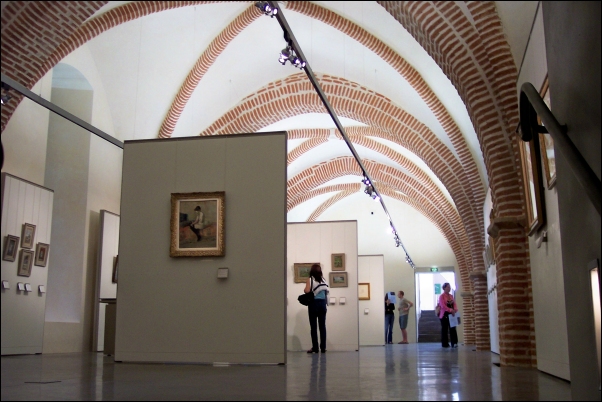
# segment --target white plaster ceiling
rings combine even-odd
[[[121,139],[155,138],[171,104],[191,69],[204,49],[231,21],[252,3],[246,2],[225,2],[221,3],[183,7],[149,15],[114,27],[88,42],[87,47],[95,62],[110,104],[113,125]],[[290,65],[282,66],[276,61],[280,51],[285,45],[281,28],[275,19],[261,17],[252,23],[227,46],[207,72],[193,93],[178,121],[172,136],[176,137],[197,135],[247,96],[271,82],[299,72]],[[314,72],[338,76],[357,83],[388,98],[395,104],[424,124],[456,155],[456,150],[431,110],[406,80],[372,51],[330,26],[283,7],[283,12]],[[354,22],[384,42],[416,69],[445,107],[460,129],[477,165],[484,189],[488,184],[479,143],[465,106],[454,87],[436,63],[403,27],[385,9],[375,2],[337,1],[317,1],[316,3]],[[519,68],[538,2],[496,2],[516,63]],[[352,156],[342,140],[333,140],[316,147],[289,165],[289,178],[315,164],[340,156]],[[333,128],[334,124],[326,114],[313,113],[282,120],[259,131],[275,131],[305,128]],[[385,140],[375,138],[415,162],[436,184],[451,202],[450,195],[431,170],[418,158],[402,147]],[[397,164],[386,157],[363,147],[355,147],[361,157],[399,168]],[[295,215],[307,216],[330,195],[321,195],[296,208]],[[94,15],[98,15],[128,2],[110,2]],[[341,118],[344,126],[362,126],[362,122]],[[289,152],[300,144],[302,140],[291,140],[289,144]],[[357,176],[338,180],[357,183]],[[456,2],[465,8],[464,2]]]

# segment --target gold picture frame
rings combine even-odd
[[[34,258],[34,252],[30,250],[21,249],[19,255],[19,263],[17,275],[19,276],[30,277],[32,269]]]
[[[556,183],[556,168],[555,159],[554,142],[550,134],[544,133],[540,133],[539,138],[541,154],[545,175],[546,177],[547,189],[552,189]],[[540,91],[540,95],[549,109],[551,109],[548,75],[547,74]],[[543,125],[542,122],[538,115],[538,124]]]
[[[14,262],[16,258],[20,238],[18,236],[8,235],[5,238],[3,250],[2,255],[2,260]]]
[[[358,299],[361,300],[370,300],[370,283],[358,283]]]
[[[171,234],[170,257],[220,257],[225,255],[225,192],[215,192],[171,193]]]
[[[524,189],[527,217],[527,226],[526,228],[528,236],[533,235],[541,227],[545,224],[545,215],[541,166],[541,162],[539,142],[535,139],[526,142],[517,137],[517,141],[519,141],[519,147],[521,159],[521,165]]]
[[[340,253],[338,254],[331,254],[331,270],[334,271],[344,271],[346,270],[345,265],[345,255],[344,253]]]
[[[48,259],[49,248],[49,244],[38,242],[36,248],[35,258],[34,263],[37,266],[46,267]]]
[[[329,275],[329,287],[332,288],[344,287],[348,287],[348,277],[347,272],[330,272]]]
[[[26,223],[25,222],[22,226],[21,247],[26,249],[30,249],[33,248],[35,236],[36,226],[32,224]]]
[[[311,266],[315,264],[321,265],[318,263],[294,263],[294,282],[297,283],[306,283],[307,278],[311,277],[310,276],[310,274]]]

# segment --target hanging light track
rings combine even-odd
[[[278,61],[285,66],[287,60],[295,66],[305,71],[310,81],[342,136],[344,140],[361,169],[364,177],[362,181],[366,186],[365,193],[375,200],[380,203],[389,220],[397,247],[402,247],[406,255],[406,262],[415,270],[415,266],[403,244],[392,221],[391,217],[386,207],[383,199],[355,149],[346,132],[316,78],[313,72],[281,10],[278,9],[277,1],[267,1],[265,2],[258,2],[256,4],[265,14],[271,17],[275,16],[284,32],[284,36],[287,46],[281,53]],[[275,14],[270,15],[265,13],[262,7],[264,3],[268,5],[271,10],[278,10]]]

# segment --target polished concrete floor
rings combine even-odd
[[[457,349],[443,349],[437,344],[417,344],[362,347],[359,352],[331,352],[309,355],[303,352],[288,352],[287,364],[278,366],[254,365],[215,366],[209,365],[147,364],[114,363],[113,359],[98,353],[33,355],[29,356],[2,356],[1,361],[1,400],[484,400],[570,400],[570,383],[533,369],[497,367],[498,356],[489,352],[476,352],[471,346],[461,346]]]

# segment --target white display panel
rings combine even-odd
[[[26,277],[17,275],[19,262],[18,253],[15,261],[1,260],[1,275],[3,279],[3,286],[1,296],[1,355],[16,354],[30,354],[42,352],[45,319],[46,293],[30,294],[36,288],[47,285],[48,272],[52,267],[52,251],[51,232],[53,201],[54,195],[52,190],[42,187],[6,173],[2,173],[2,205],[1,242],[4,249],[4,238],[8,235],[21,237],[23,224],[27,223],[35,226],[32,250],[35,252],[36,245],[40,242],[51,245],[46,267],[32,265],[30,276]],[[19,239],[19,250],[23,250]],[[14,290],[9,284],[15,284]]]
[[[358,257],[358,283],[370,283],[370,300],[359,300],[358,307],[361,314],[359,314],[359,328],[360,346],[369,346],[384,345],[384,297],[382,296],[385,292],[384,287],[384,255],[362,255]],[[396,320],[394,332],[399,332],[399,327]],[[396,309],[396,317],[398,317],[398,313]]]

